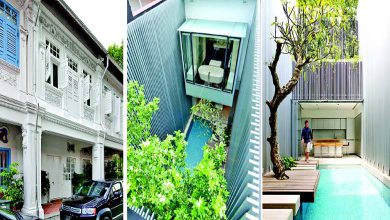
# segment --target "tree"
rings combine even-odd
[[[150,102],[147,102],[144,92],[143,86],[139,85],[139,83],[135,81],[131,81],[128,83],[127,102],[127,136],[128,146],[133,148],[139,147],[142,142],[146,140],[150,137],[151,122],[153,114],[158,110],[159,99],[155,98]]]
[[[186,154],[186,146],[185,135],[179,131],[167,136],[164,140],[160,140],[157,136],[150,133],[150,126],[153,115],[158,109],[158,98],[148,102],[145,97],[143,87],[136,82],[130,80],[128,88],[128,123],[127,178],[127,185],[128,205],[147,208],[154,212],[158,219],[226,219],[226,203],[228,195],[227,184],[224,175],[223,164],[226,160],[225,144],[221,142],[211,148],[207,145],[203,147],[204,151],[203,157],[199,164],[192,170],[188,169],[185,164]]]
[[[287,1],[282,1],[283,9],[286,20],[281,22],[277,21],[274,22],[275,28],[279,31],[279,35],[276,35],[276,29],[273,38],[276,43],[276,50],[275,55],[272,61],[268,66],[271,74],[274,88],[274,93],[272,99],[265,102],[270,111],[269,122],[271,133],[267,140],[271,147],[271,160],[273,164],[273,171],[277,179],[286,179],[290,178],[285,174],[285,169],[279,152],[279,148],[277,128],[277,112],[278,108],[282,102],[293,90],[297,84],[303,70],[310,64],[319,63],[325,59],[336,59],[351,56],[350,51],[357,52],[356,50],[345,50],[345,48],[356,48],[356,41],[350,39],[356,39],[356,32],[352,31],[356,14],[357,0],[297,0],[297,3],[291,7]],[[290,54],[295,64],[291,78],[285,85],[281,85],[277,71],[277,65],[281,54]]]
[[[108,47],[108,53],[118,64],[122,69],[123,67],[123,42],[119,43],[121,44],[113,44]]]

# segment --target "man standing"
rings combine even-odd
[[[308,120],[305,120],[305,126],[302,130],[301,137],[301,142],[304,148],[305,156],[305,161],[308,163],[309,158],[310,150],[308,146],[308,145],[311,141],[313,138],[312,132],[310,128],[309,129],[309,124]]]

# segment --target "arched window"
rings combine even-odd
[[[0,0],[0,59],[1,59],[19,68],[19,15],[18,11],[5,1]]]

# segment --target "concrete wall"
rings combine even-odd
[[[390,45],[389,41],[390,37],[390,14],[388,10],[390,4],[385,0],[363,0],[359,2],[358,14],[360,47],[360,53],[363,63],[363,87],[364,107],[362,119],[362,143],[363,147],[362,155],[365,161],[381,171],[386,175],[390,175],[390,142],[389,129],[390,119],[388,110],[390,107],[390,88],[388,84],[390,79],[389,70],[389,57]]]
[[[269,170],[269,166],[272,164],[270,160],[270,146],[266,139],[270,134],[270,130],[268,122],[269,112],[268,108],[265,103],[265,100],[269,100],[273,97],[274,89],[271,76],[268,67],[268,65],[272,60],[275,53],[276,44],[271,38],[270,40],[271,33],[274,33],[274,27],[270,24],[275,21],[275,16],[277,16],[279,21],[283,20],[285,16],[283,13],[281,2],[279,1],[264,0],[262,3],[262,11],[261,11],[263,20],[262,25],[262,34],[263,44],[262,53],[264,54],[262,62],[263,68],[263,83],[264,81],[263,104],[264,111],[263,118],[264,123],[263,136],[263,168],[265,171]],[[280,150],[280,154],[283,156],[289,156],[292,154],[291,149],[291,95],[289,95],[280,106],[278,112],[278,126]],[[283,85],[287,83],[292,73],[292,67],[291,58],[287,55],[282,54],[278,64],[277,71],[279,74],[280,83]]]

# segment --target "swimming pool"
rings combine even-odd
[[[329,219],[390,219],[390,189],[360,166],[337,167],[333,166],[320,166],[320,179],[314,203],[303,203],[300,212],[298,212],[296,219],[312,220]]]
[[[203,156],[203,147],[211,137],[212,133],[212,132],[211,128],[206,125],[199,120],[193,120],[187,132],[186,139],[188,143],[186,149],[187,156],[186,159],[186,166],[191,169],[193,169],[201,160]]]

